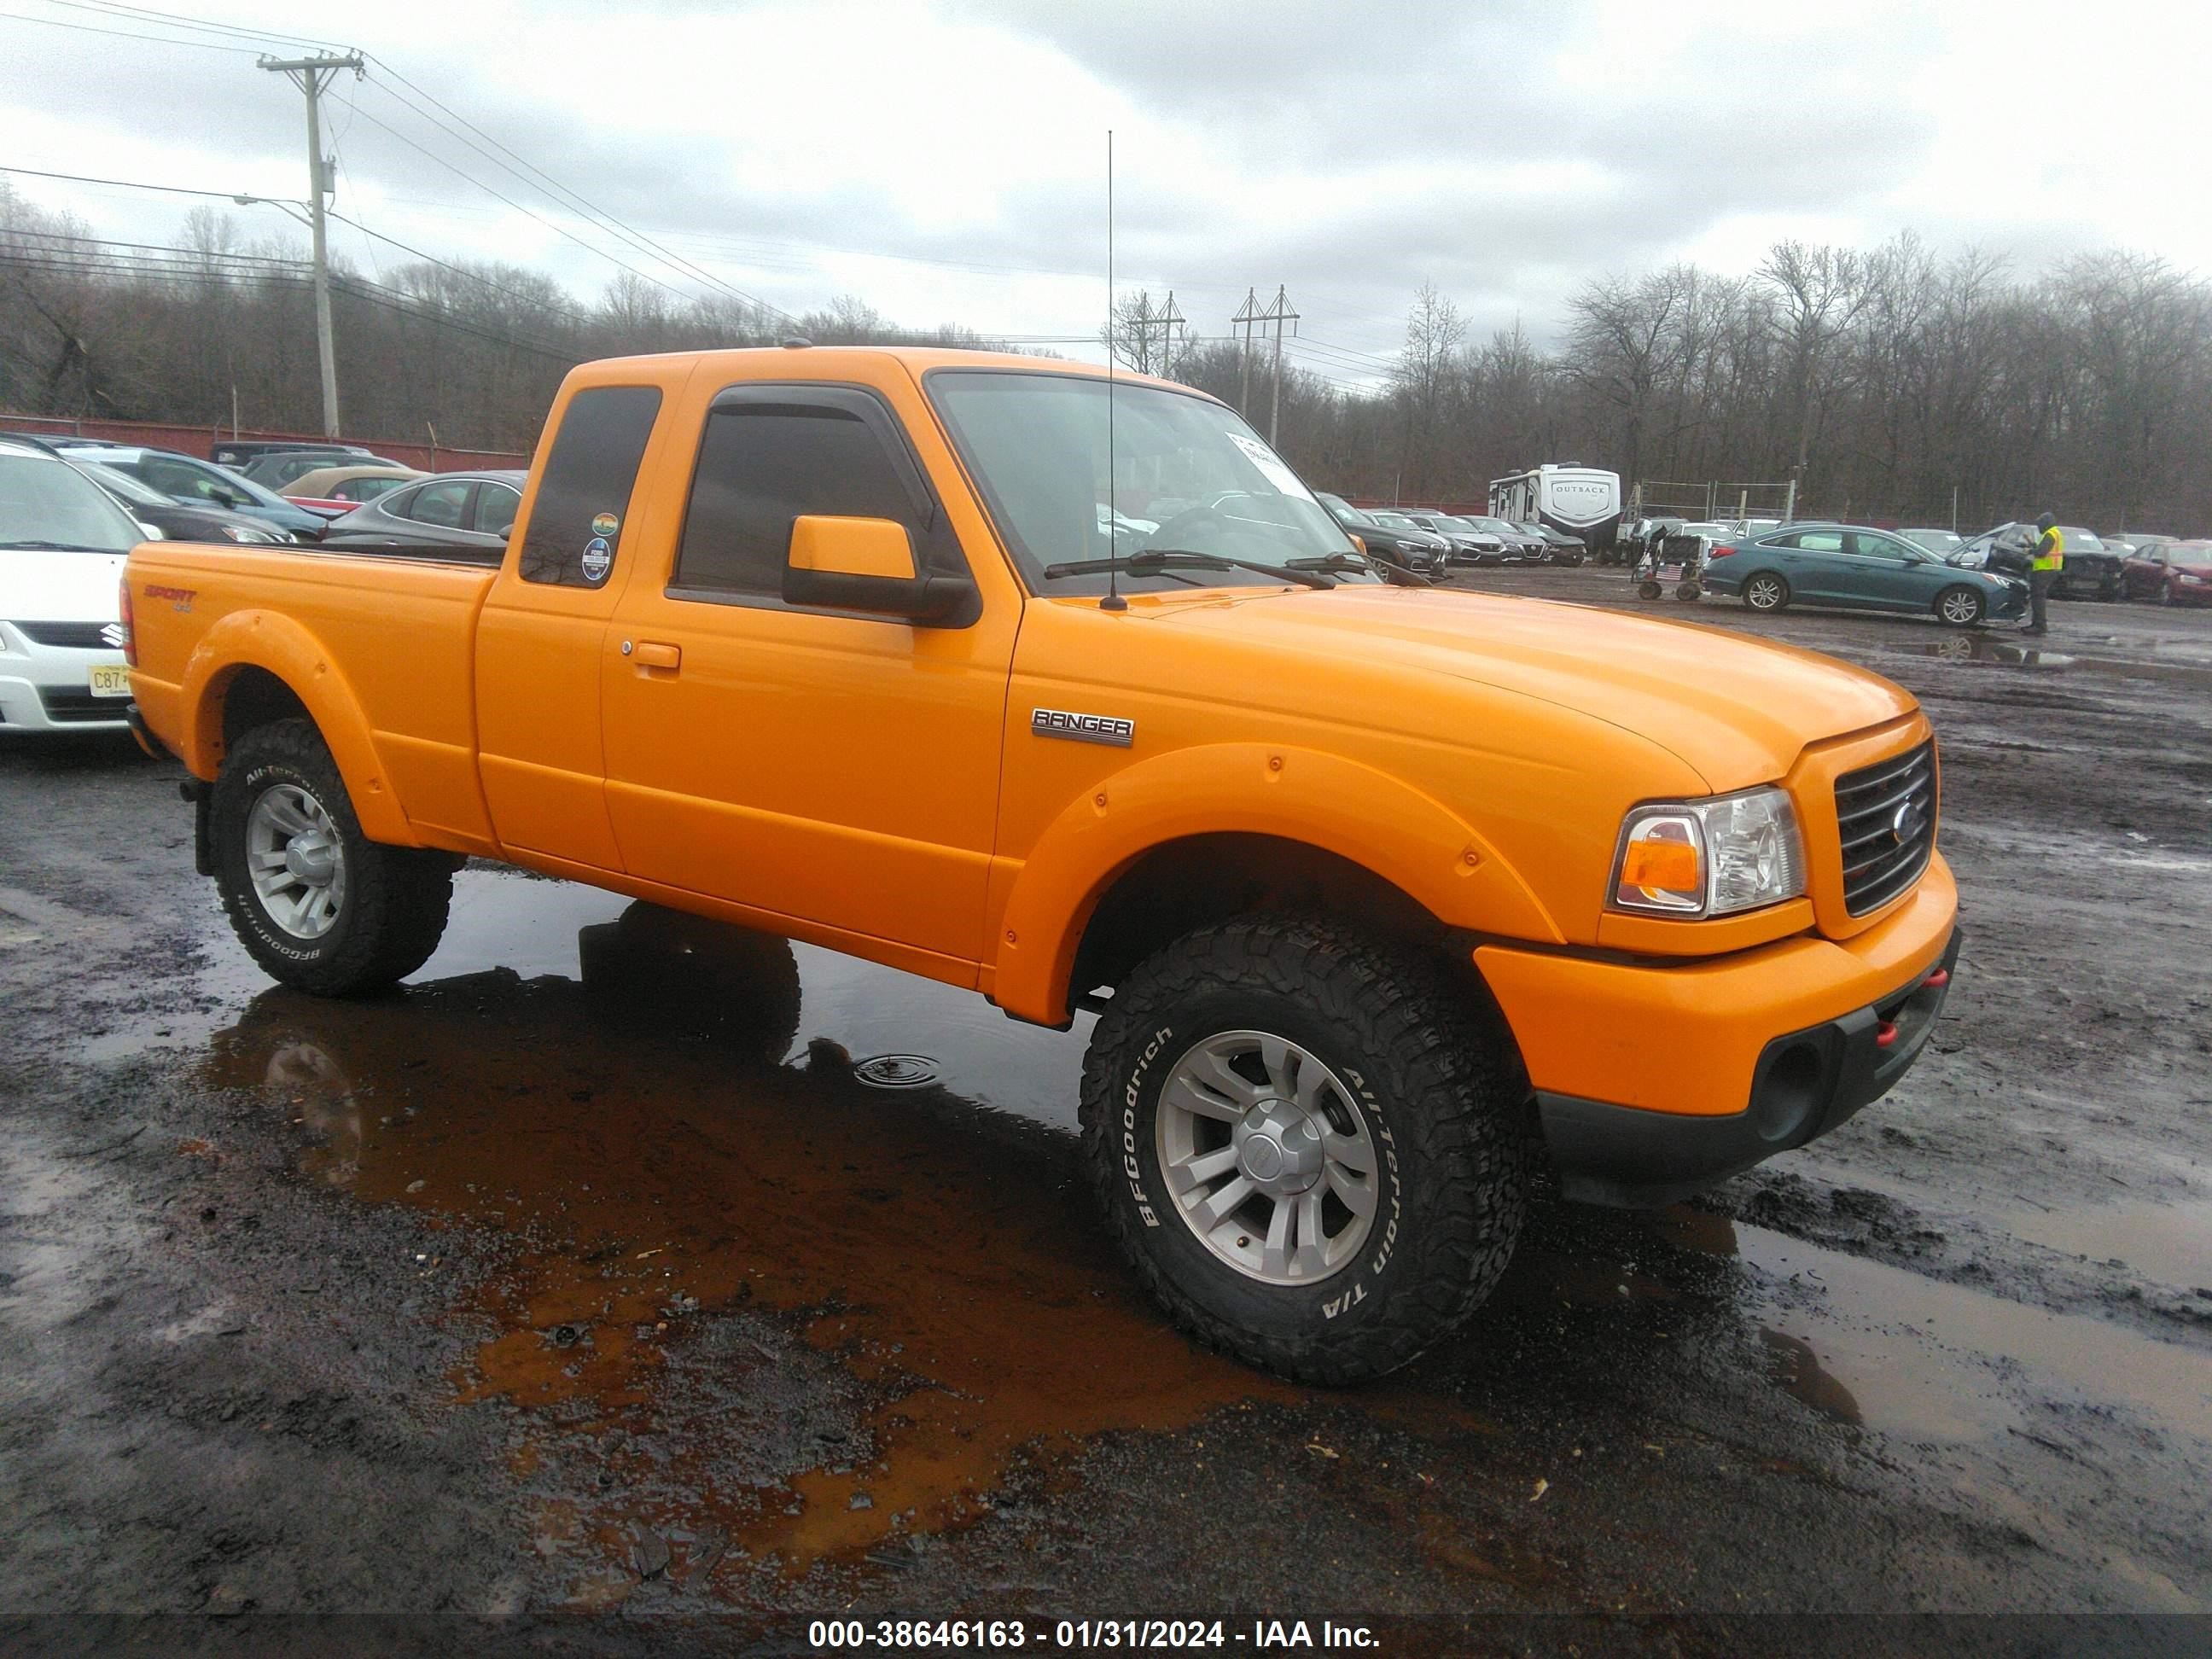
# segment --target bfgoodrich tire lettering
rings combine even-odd
[[[1381,947],[1330,921],[1261,915],[1198,931],[1169,946],[1127,975],[1094,1033],[1085,1062],[1081,1117],[1086,1162],[1109,1227],[1144,1283],[1179,1326],[1213,1349],[1297,1380],[1334,1384],[1364,1381],[1402,1365],[1462,1322],[1485,1299],[1510,1260],[1524,1214],[1525,1176],[1505,1065],[1431,965],[1419,955]],[[1359,1115],[1340,1124],[1340,1140],[1372,1147],[1374,1214],[1355,1255],[1296,1283],[1231,1266],[1185,1218],[1159,1151],[1162,1095],[1179,1061],[1226,1034],[1269,1033],[1317,1060],[1343,1086],[1334,1103]]]
[[[363,836],[335,762],[313,724],[295,718],[257,728],[234,744],[215,787],[210,823],[219,890],[235,933],[262,968],[279,981],[320,995],[348,995],[389,986],[422,965],[436,946],[447,921],[455,859],[442,853],[380,846]],[[255,808],[271,798],[296,804],[304,797],[319,809],[343,872],[341,902],[317,933],[304,937],[276,915],[252,878]]]

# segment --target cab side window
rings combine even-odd
[[[711,413],[702,441],[676,567],[674,586],[736,594],[780,596],[793,520],[808,514],[890,519],[915,529],[913,504],[876,434],[854,412],[822,407],[740,404]]]
[[[780,609],[793,521],[801,515],[886,519],[906,526],[921,573],[966,576],[969,570],[955,534],[892,412],[876,393],[855,387],[817,383],[805,385],[746,384],[726,389],[712,403],[702,437],[668,593],[680,599]],[[965,627],[981,616],[980,594],[938,625]]]
[[[568,402],[539,478],[531,519],[525,526],[518,570],[523,580],[538,583],[594,588],[605,586],[620,554],[636,477],[658,417],[663,394],[655,386],[592,386],[579,391]]]

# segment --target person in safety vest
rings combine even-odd
[[[2039,537],[2031,556],[2029,577],[2032,605],[2032,621],[2025,633],[2038,635],[2048,634],[2048,595],[2063,569],[2064,559],[2064,538],[2057,526],[2054,514],[2045,511],[2037,520]]]

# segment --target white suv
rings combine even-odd
[[[123,650],[118,588],[126,556],[138,542],[155,538],[88,477],[43,448],[0,441],[0,733],[124,730],[131,691]]]

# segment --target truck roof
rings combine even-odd
[[[937,368],[994,368],[1108,379],[1105,366],[1068,360],[1004,352],[932,347],[882,346],[821,346],[811,345],[727,349],[599,359],[578,365],[570,375],[584,383],[605,383],[637,372],[640,365],[714,364],[726,368],[733,379],[761,378],[763,367],[773,359],[810,365],[799,372],[805,379],[828,378],[839,364],[854,368],[896,362],[916,378]],[[1164,379],[1116,368],[1111,377],[1118,384],[1142,384],[1218,401],[1198,388]]]

